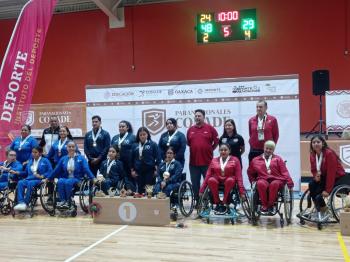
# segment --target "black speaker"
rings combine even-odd
[[[313,95],[325,95],[325,92],[329,90],[330,81],[329,78],[329,71],[327,70],[315,70],[317,71],[313,71],[312,75],[313,85]]]

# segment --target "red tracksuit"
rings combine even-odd
[[[279,136],[279,132],[277,120],[276,118],[270,115],[266,115],[266,119],[263,125],[264,127],[264,140],[259,142],[258,137],[258,133],[257,129],[258,125],[258,116],[251,117],[248,123],[249,127],[249,135],[250,139],[249,140],[250,148],[253,149],[258,149],[263,150],[265,141],[269,140],[273,140],[277,145],[277,143]]]
[[[333,189],[336,180],[345,175],[345,171],[341,164],[341,163],[336,153],[332,150],[328,148],[327,148],[322,151],[323,155],[323,157],[321,165],[321,180],[325,180],[325,188],[324,190],[330,194]],[[311,152],[310,157],[311,171],[313,176],[315,177],[317,173],[316,162],[316,154]]]
[[[252,160],[247,171],[251,183],[255,181],[257,182],[257,189],[264,209],[268,208],[273,206],[277,199],[278,191],[287,183],[288,187],[291,188],[295,185],[294,184],[286,167],[285,163],[282,158],[276,155],[273,155],[271,160],[270,167],[270,174],[268,171],[265,162],[263,154]]]
[[[222,175],[220,163],[220,157],[214,158],[211,162],[209,167],[204,181],[200,189],[200,193],[203,193],[208,184],[213,196],[214,204],[218,204],[220,200],[219,198],[219,194],[218,190],[219,184],[224,184],[224,194],[223,203],[228,205],[228,200],[229,194],[234,187],[237,182],[238,184],[240,194],[243,194],[245,191],[242,179],[242,174],[241,170],[240,163],[237,157],[232,156],[228,156],[229,158],[224,170],[224,176]]]

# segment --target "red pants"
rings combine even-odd
[[[262,206],[264,209],[269,208],[273,206],[277,199],[278,193],[279,190],[283,188],[284,184],[285,183],[279,180],[269,180],[269,182],[263,179],[259,179],[257,182],[257,188],[260,199],[262,203]]]
[[[213,198],[214,204],[218,204],[220,202],[218,188],[219,188],[219,184],[224,184],[224,194],[223,203],[226,204],[227,204],[228,198],[231,191],[234,187],[235,183],[235,178],[233,177],[218,177],[220,178],[210,177],[208,181],[208,186],[212,194]]]

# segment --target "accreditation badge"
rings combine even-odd
[[[259,129],[258,132],[258,140],[260,141],[264,141],[264,130],[263,129]]]

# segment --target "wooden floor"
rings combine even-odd
[[[39,210],[39,214],[32,218],[23,216],[14,218],[10,216],[0,216],[0,234],[1,238],[0,251],[0,261],[304,261],[344,261],[343,251],[338,240],[339,225],[326,226],[321,232],[313,225],[300,226],[295,218],[292,225],[280,229],[278,217],[262,218],[259,226],[253,227],[244,221],[235,225],[225,224],[219,221],[209,225],[200,220],[188,219],[184,221],[186,228],[176,228],[174,222],[168,227],[148,227],[93,224],[90,217],[81,213],[75,218],[50,217]],[[350,251],[350,237],[343,237],[347,250]],[[107,237],[104,241],[97,242]],[[91,247],[95,242],[96,246]]]

